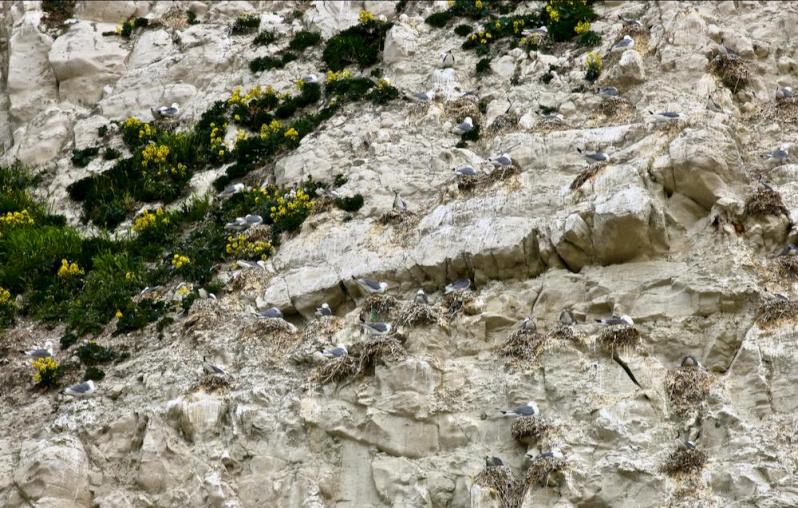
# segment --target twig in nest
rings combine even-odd
[[[766,188],[760,188],[747,199],[745,206],[745,214],[750,217],[755,216],[765,216],[770,215],[777,216],[783,214],[789,218],[789,212],[783,202],[781,195],[774,190]]]
[[[540,334],[535,331],[523,328],[519,328],[511,334],[507,338],[501,349],[501,354],[512,359],[515,363],[522,362],[532,364],[538,361],[545,349],[549,335]]]
[[[548,433],[552,431],[555,427],[551,421],[538,415],[530,416],[517,417],[511,427],[511,432],[512,436],[515,440],[525,444],[530,444],[540,439]]]
[[[601,334],[598,339],[598,343],[606,350],[614,355],[615,351],[636,347],[640,341],[640,334],[636,328],[632,326],[622,325],[614,325],[606,328]]]
[[[438,309],[431,305],[414,301],[404,305],[401,309],[398,317],[396,321],[396,326],[414,326],[422,324],[432,324],[438,321],[440,317],[440,313]]]
[[[675,413],[682,416],[687,414],[692,410],[698,408],[708,396],[711,383],[711,377],[704,369],[696,367],[680,367],[679,369],[668,373],[666,380],[666,387],[669,399],[674,409]]]

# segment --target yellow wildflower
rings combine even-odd
[[[32,362],[32,366],[35,370],[33,376],[33,380],[36,384],[43,383],[48,385],[54,383],[59,366],[55,359],[51,357],[46,357],[42,358],[38,358]]]
[[[553,7],[551,3],[550,3],[546,5],[546,12],[548,13],[549,17],[552,22],[557,22],[559,19],[559,13],[555,7]]]
[[[590,30],[591,26],[590,22],[586,21],[580,21],[575,27],[575,33],[578,35],[586,32]]]
[[[480,0],[476,0],[475,3],[476,10],[477,9],[482,9],[483,5],[483,2]]]
[[[366,23],[374,20],[375,18],[374,14],[367,10],[363,9],[361,9],[359,13],[358,18],[360,23]]]
[[[123,316],[123,312],[122,314],[121,310],[117,309],[115,314],[115,318],[117,319],[121,319]]]
[[[290,128],[284,133],[284,137],[289,139],[294,140],[298,137],[298,133],[294,127]]]
[[[173,254],[172,265],[175,269],[179,269],[191,263],[190,258],[184,255],[177,254]]]
[[[4,288],[0,287],[0,305],[7,305],[11,300],[11,295],[9,291]]]
[[[34,222],[27,209],[21,210],[23,211],[8,212],[0,217],[0,226],[8,225],[9,226],[32,225]]]
[[[183,286],[178,287],[175,292],[176,295],[180,297],[184,297],[190,293],[191,289],[187,286],[183,285]]]
[[[82,275],[85,273],[79,266],[76,262],[69,263],[67,259],[61,259],[61,265],[57,273],[58,277],[63,279],[75,277]]]

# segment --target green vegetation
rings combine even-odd
[[[587,23],[588,29],[583,31],[577,31],[578,27],[586,22],[590,22],[598,18],[591,7],[586,0],[549,0],[541,13],[541,17],[548,29],[548,36],[553,40],[558,42],[569,41],[577,35],[581,33],[586,33],[589,29],[589,23]]]
[[[476,65],[476,74],[478,75],[487,74],[491,69],[490,65],[491,59],[489,58],[481,58]]]
[[[149,23],[148,19],[140,17],[126,20],[121,26],[120,35],[124,38],[129,39],[134,29],[147,27]]]
[[[459,36],[464,37],[468,35],[473,32],[473,27],[470,25],[464,24],[462,24],[455,27],[454,32]]]
[[[254,33],[257,29],[260,23],[260,19],[257,15],[246,14],[238,17],[231,27],[231,31],[232,35],[248,35]]]
[[[105,372],[102,370],[94,366],[91,366],[86,369],[86,371],[82,380],[85,381],[91,380],[94,381],[99,381],[105,378]]]
[[[93,341],[89,341],[78,348],[76,353],[81,362],[85,365],[90,367],[95,365],[108,363],[115,360],[118,356],[116,352],[109,348],[104,347],[97,344]]]
[[[33,379],[34,383],[41,387],[50,388],[56,386],[60,378],[63,374],[63,367],[58,364],[52,357],[47,357],[45,358],[38,358],[32,362],[32,366],[34,369]]]
[[[85,167],[92,159],[98,155],[99,151],[99,147],[90,147],[85,149],[77,150],[73,150],[73,154],[71,160],[73,164],[77,167]]]
[[[259,33],[253,40],[253,45],[266,46],[271,44],[277,40],[277,35],[273,32],[269,31],[265,31]]]
[[[600,75],[603,68],[602,58],[596,53],[590,51],[587,55],[584,63],[586,72],[585,78],[587,81],[594,82]]]
[[[362,69],[366,68],[377,63],[384,45],[386,33],[393,25],[387,22],[382,22],[371,17],[361,15],[361,23],[342,31],[328,40],[323,51],[323,60],[329,69],[335,72],[340,71],[351,64],[356,64]]]
[[[317,45],[321,40],[321,36],[319,33],[307,31],[301,31],[296,33],[289,44],[289,48],[297,52],[301,52],[310,47]]]
[[[195,13],[194,12],[189,10],[190,11],[186,11],[187,24],[191,25],[198,24],[199,22]]]
[[[356,212],[362,207],[364,203],[364,199],[362,195],[358,193],[351,197],[335,198],[335,206],[340,209],[350,212]]]

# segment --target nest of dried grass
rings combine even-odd
[[[474,124],[477,125],[482,125],[482,114],[480,111],[477,98],[469,95],[460,98],[456,100],[445,103],[445,110],[447,117],[458,123],[463,122],[466,117],[471,117]]]
[[[527,416],[517,417],[512,424],[511,429],[512,437],[517,441],[523,444],[531,444],[539,440],[554,429],[553,423],[547,419],[537,415]]]
[[[392,224],[395,230],[403,237],[409,235],[417,226],[420,220],[420,216],[412,212],[408,211],[403,212],[396,210],[390,210],[381,216],[379,220],[384,225]]]
[[[600,335],[597,342],[606,350],[613,354],[617,351],[635,347],[639,344],[641,336],[639,332],[634,326],[620,325],[614,325],[606,328]]]
[[[792,277],[798,276],[798,256],[782,256],[777,259],[777,263],[779,271],[783,276]]]
[[[565,341],[578,342],[582,339],[575,331],[573,327],[568,325],[558,324],[558,326],[551,330],[548,334],[550,339]]]
[[[599,112],[606,117],[627,117],[636,111],[634,107],[628,99],[621,97],[604,97],[599,106]]]
[[[468,289],[450,292],[443,297],[443,305],[446,310],[445,312],[446,316],[450,319],[454,318],[456,315],[462,311],[464,307],[474,299],[474,293]]]
[[[534,331],[521,328],[516,330],[508,336],[501,348],[501,355],[511,358],[511,363],[517,364],[521,363],[530,364],[534,364],[538,360],[545,350],[549,335],[540,334]]]
[[[507,113],[498,116],[487,128],[487,133],[494,136],[499,134],[506,133],[514,129],[517,125],[519,120],[518,116],[512,113]]]
[[[509,467],[505,465],[500,466],[487,466],[475,479],[475,484],[494,490],[498,494],[502,508],[515,508],[520,506],[525,491],[524,485],[517,481]]]
[[[535,125],[531,130],[534,132],[548,132],[568,129],[569,125],[562,120],[558,118],[554,117],[541,117]]]
[[[209,374],[205,373],[199,381],[192,385],[191,390],[193,392],[201,390],[207,392],[214,392],[224,390],[230,387],[231,384],[229,378],[225,376],[217,374]]]
[[[488,174],[484,175],[482,178],[484,184],[490,184],[505,180],[510,177],[520,173],[520,168],[514,164],[505,168],[499,168],[495,169]]]
[[[708,457],[706,453],[697,449],[679,448],[670,454],[665,463],[661,465],[660,471],[671,476],[690,475],[701,471],[707,462]]]
[[[428,304],[413,301],[403,306],[400,310],[399,315],[395,322],[397,326],[416,326],[436,323],[440,318],[440,310],[433,306]]]
[[[763,303],[760,307],[759,312],[758,322],[765,325],[771,324],[786,319],[792,319],[798,316],[798,302],[795,302],[778,298],[771,298]]]
[[[777,191],[764,187],[759,189],[746,200],[745,209],[745,214],[750,217],[771,215],[776,216],[783,214],[789,218],[789,212],[784,204],[781,196]]]
[[[562,471],[567,467],[567,463],[564,458],[546,457],[539,457],[532,462],[529,467],[526,474],[526,482],[528,486],[547,487],[553,475]],[[556,483],[560,483],[558,480]]]
[[[724,53],[719,53],[710,63],[710,70],[721,79],[722,83],[734,93],[746,86],[750,75],[750,71],[745,61],[738,56]]]
[[[576,190],[580,188],[587,181],[593,178],[607,163],[598,163],[596,164],[591,164],[578,175],[577,176],[570,185],[570,190]]]
[[[672,406],[676,414],[682,416],[698,408],[709,395],[712,378],[703,368],[689,367],[680,367],[679,369],[669,372],[666,378],[666,389]]]
[[[376,365],[399,361],[408,354],[396,336],[390,335],[384,337],[376,338],[357,344],[351,347],[348,355],[331,359],[318,368],[313,375],[314,380],[322,384],[342,381],[371,373]]]
[[[182,30],[189,26],[188,23],[188,19],[185,11],[176,7],[171,7],[166,13],[161,16],[160,21],[161,24],[166,27],[175,30]]]
[[[393,312],[399,305],[399,301],[394,297],[390,295],[380,294],[372,294],[367,297],[362,304],[362,308],[368,313],[375,313],[381,316],[386,316]]]
[[[632,37],[635,42],[634,49],[644,56],[648,51],[650,36],[649,31],[643,26],[630,24],[624,26],[620,32],[619,37],[623,38],[623,36],[628,35]]]
[[[457,182],[457,186],[459,191],[471,191],[475,189],[480,182],[480,176],[459,176]]]

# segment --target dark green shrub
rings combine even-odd
[[[110,348],[107,348],[97,344],[93,341],[90,341],[77,348],[76,353],[81,362],[82,363],[87,366],[96,366],[94,365],[109,363],[117,358],[117,353]]]
[[[238,17],[231,28],[232,35],[246,35],[254,33],[257,29],[260,23],[260,19],[257,15],[246,14]]]
[[[86,371],[83,377],[83,381],[87,381],[90,380],[95,381],[99,381],[105,378],[105,372],[102,370],[94,366],[89,366]]]
[[[108,147],[104,150],[103,155],[103,159],[106,160],[112,160],[117,159],[121,156],[121,152],[113,148]]]
[[[90,147],[85,149],[77,150],[73,150],[73,154],[71,158],[72,163],[77,167],[84,167],[89,164],[92,159],[98,155],[99,151],[99,147]]]
[[[442,12],[434,13],[429,16],[425,19],[425,22],[430,25],[437,28],[441,28],[445,26],[453,17],[448,10]]]
[[[576,39],[577,44],[584,47],[593,47],[599,45],[601,42],[601,36],[594,31],[590,30],[577,36]]]
[[[266,46],[271,44],[277,40],[277,36],[274,32],[268,31],[261,32],[254,38],[253,43],[255,45]]]
[[[367,78],[359,77],[357,78],[348,78],[338,79],[327,83],[325,89],[326,95],[331,96],[332,95],[349,100],[362,100],[370,90],[375,86],[374,82]]]
[[[288,45],[290,49],[300,52],[304,51],[306,48],[314,46],[321,41],[321,36],[319,33],[307,31],[301,31],[296,33]]]
[[[120,35],[124,38],[129,39],[134,29],[147,27],[149,23],[148,19],[140,17],[136,18],[125,21],[122,25]]]
[[[462,24],[457,26],[454,30],[455,34],[459,36],[464,37],[468,35],[473,31],[473,27],[469,25],[465,24]]]
[[[383,46],[386,33],[391,27],[393,23],[384,23],[377,20],[372,20],[354,26],[340,32],[328,40],[323,52],[323,60],[329,69],[333,71],[339,71],[351,64],[356,64],[361,68],[365,68],[377,63]]]
[[[476,74],[479,75],[488,73],[491,69],[490,64],[492,59],[488,58],[481,58],[476,65]]]
[[[384,104],[395,99],[400,95],[398,89],[392,86],[386,80],[380,80],[371,90],[368,94],[368,99],[375,104]]]
[[[60,350],[64,350],[68,349],[77,342],[78,338],[74,333],[68,332],[60,338],[59,342],[60,344]]]
[[[76,3],[75,0],[42,0],[41,4],[41,8],[44,13],[41,21],[50,28],[56,28],[62,26],[65,21],[73,17],[74,8]]]
[[[350,212],[356,212],[362,207],[364,203],[364,197],[360,194],[356,194],[351,197],[335,198],[335,206],[340,209]]]
[[[168,306],[166,302],[149,300],[143,300],[128,308],[128,311],[118,319],[116,329],[112,335],[116,335],[144,328],[150,323],[158,320],[163,313],[167,310]]]
[[[548,27],[548,37],[555,41],[559,42],[571,40],[576,34],[575,30],[578,23],[588,21],[593,21],[597,17],[592,8],[585,0],[549,0],[548,4],[541,10],[540,17]]]
[[[474,123],[474,128],[470,131],[461,135],[461,141],[475,141],[479,139],[480,133],[480,127],[478,123]]]
[[[258,57],[251,61],[249,65],[250,70],[254,73],[277,68],[277,69],[281,68],[285,65],[283,61],[279,59],[269,56],[264,56],[262,57]]]
[[[102,138],[104,138],[108,133],[108,125],[106,124],[107,125],[103,125],[98,128],[98,136]]]
[[[194,12],[190,10],[186,12],[187,24],[192,25],[199,23],[199,22],[195,13]]]

